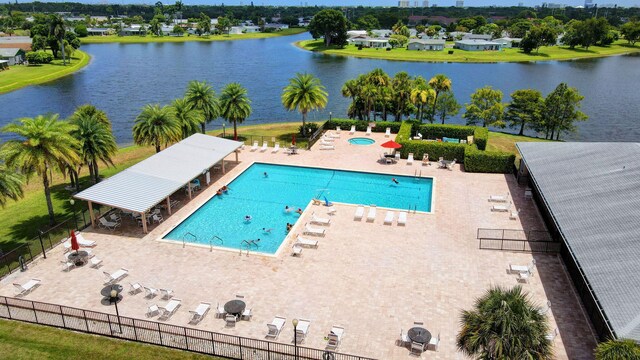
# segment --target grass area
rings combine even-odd
[[[0,94],[12,91],[26,86],[44,83],[57,79],[70,74],[84,67],[89,63],[90,57],[88,54],[80,50],[76,50],[68,61],[67,65],[63,67],[61,59],[56,59],[49,64],[25,66],[21,65],[11,66],[8,70],[0,71]]]
[[[491,151],[500,151],[514,153],[516,156],[516,164],[519,164],[520,155],[517,151],[515,144],[517,142],[548,142],[553,141],[541,138],[515,135],[501,132],[490,132],[486,150]]]
[[[640,45],[632,46],[621,40],[607,47],[592,46],[587,50],[580,48],[573,49],[563,46],[541,47],[537,53],[525,54],[519,49],[505,49],[501,51],[467,51],[456,49],[446,49],[442,51],[417,51],[400,48],[389,51],[382,49],[364,48],[360,51],[355,45],[349,45],[342,49],[334,46],[325,47],[322,40],[306,40],[295,43],[302,49],[336,55],[380,59],[403,61],[434,62],[465,62],[469,63],[546,61],[555,60],[570,60],[584,58],[593,58],[640,52]],[[449,50],[453,50],[453,54],[448,54]]]
[[[249,39],[256,39],[269,38],[299,34],[307,31],[306,28],[291,28],[280,31],[271,33],[258,33],[238,34],[222,35],[200,36],[195,35],[178,37],[172,36],[119,36],[115,35],[103,36],[92,36],[81,38],[81,42],[84,44],[107,43],[142,43],[165,42],[206,41],[225,41]]]
[[[58,359],[62,360],[73,359],[109,359],[120,358],[141,360],[164,359],[211,359],[215,360],[221,358],[208,356],[156,346],[131,342],[93,335],[79,333],[45,326],[29,324],[15,321],[0,320],[0,340],[2,351],[0,358],[19,360],[25,359]]]

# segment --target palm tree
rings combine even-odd
[[[436,106],[439,94],[447,91],[451,91],[452,87],[452,81],[443,74],[438,74],[429,80],[429,85],[435,92],[435,97],[433,101],[432,110],[430,114],[430,120],[433,124],[435,114]],[[442,123],[444,124],[444,119]]]
[[[168,106],[160,107],[160,104],[149,104],[144,107],[141,113],[137,117],[133,129],[134,142],[139,145],[151,145],[155,147],[156,153],[160,152],[161,145],[167,145],[172,142],[180,140],[181,134],[181,127],[175,116],[175,112],[172,106]]]
[[[109,128],[111,128],[111,123],[105,112],[96,108],[96,107],[90,104],[85,104],[77,107],[73,114],[70,116],[69,120],[72,121],[76,118],[81,117],[85,115],[92,117],[97,121],[103,124]]]
[[[286,109],[290,111],[297,110],[302,114],[302,135],[306,136],[306,129],[305,125],[307,113],[311,110],[321,109],[326,106],[328,99],[328,94],[318,78],[310,74],[304,73],[297,73],[295,77],[291,79],[289,83],[283,90],[281,98],[282,103]]]
[[[221,116],[229,122],[233,122],[234,130],[234,140],[238,140],[237,131],[237,122],[241,123],[252,113],[251,105],[251,101],[247,96],[247,90],[238,83],[230,83],[223,88],[220,99]]]
[[[498,287],[493,287],[488,290],[485,295],[477,299],[473,310],[464,310],[461,315],[461,329],[456,338],[458,349],[468,356],[475,356],[480,359],[552,359],[552,344],[546,337],[549,328],[545,316],[541,313],[540,309],[532,304],[527,294],[523,292],[521,286],[516,286],[511,289],[505,289]]]
[[[70,133],[75,130],[74,126],[64,121],[60,121],[58,114],[48,114],[46,115],[39,115],[34,118],[21,118],[18,123],[12,123],[7,125],[1,130],[5,133],[12,133],[17,139],[7,141],[0,151],[0,157],[4,158],[7,166],[17,168],[29,178],[34,172],[42,178],[51,226],[55,223],[54,210],[51,200],[49,172],[55,167],[62,168],[64,164],[77,162],[79,158],[76,151],[78,144],[77,140]]]
[[[342,96],[351,98],[352,102],[350,106],[356,109],[356,102],[360,92],[360,88],[357,79],[351,79],[346,81],[341,90]],[[355,114],[353,114],[353,118],[355,118]]]
[[[63,61],[63,65],[66,65],[66,59],[65,54],[64,41],[66,30],[64,21],[60,15],[51,14],[49,24],[50,26],[49,31],[50,35],[56,38],[60,43],[60,47],[62,54]]]
[[[173,100],[172,105],[171,105],[174,109],[176,119],[180,125],[181,129],[181,135],[182,139],[183,139],[198,132],[200,125],[203,121],[203,116],[201,112],[197,110],[192,109],[188,101],[184,98],[183,98]]]
[[[115,138],[110,127],[105,124],[104,120],[94,112],[94,116],[82,112],[70,118],[70,123],[77,128],[71,133],[73,137],[77,139],[79,144],[78,151],[82,160],[89,167],[90,173],[93,183],[99,182],[99,174],[98,161],[102,161],[106,166],[113,165],[112,158],[117,153],[117,146]]]
[[[205,132],[205,124],[218,117],[220,112],[218,102],[215,96],[215,92],[209,84],[205,81],[200,82],[196,80],[189,82],[185,97],[191,108],[199,111],[204,115],[204,120],[201,124],[201,128],[203,135]]]
[[[402,71],[396,74],[393,79],[391,84],[394,95],[393,95],[395,102],[395,121],[402,121],[402,116],[405,112],[406,107],[407,103],[410,99],[411,87],[411,79],[407,72]]]
[[[418,107],[417,119],[422,122],[424,114],[424,105],[429,104],[435,95],[435,91],[433,89],[429,88],[424,78],[417,76],[413,83],[414,87],[411,89],[410,98],[411,102]]]
[[[627,359],[636,360],[640,359],[640,346],[635,341],[628,339],[621,339],[619,340],[609,340],[601,343],[596,347],[595,354],[596,360],[610,360]]]
[[[7,199],[12,199],[15,201],[23,197],[23,176],[15,171],[8,169],[5,165],[0,165],[0,206],[5,207]]]

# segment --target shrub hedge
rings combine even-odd
[[[356,125],[356,131],[366,131],[369,123],[368,121],[363,121],[337,118],[333,118],[332,120],[325,122],[324,127],[326,129],[334,129],[338,126],[340,126],[342,130],[349,130],[351,126]],[[387,127],[391,128],[391,133],[397,133],[402,124],[401,122],[393,122],[375,121],[376,126],[372,128],[372,132],[385,132]]]
[[[478,150],[475,146],[468,146],[465,152],[464,161],[464,169],[468,172],[491,173],[511,173],[513,170],[515,159],[515,155],[510,153],[503,152],[485,151]]]
[[[483,152],[486,148],[489,133],[487,128],[483,127],[475,127],[474,136],[474,142],[479,150],[483,150]]]

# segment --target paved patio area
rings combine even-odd
[[[388,139],[381,134],[373,133],[376,144],[369,146],[349,145],[347,132],[343,131],[334,150],[301,151],[300,155],[243,150],[238,164],[188,202],[145,235],[134,224],[112,232],[101,229],[86,229],[84,237],[99,244],[92,251],[105,262],[100,270],[84,267],[65,272],[61,271],[62,247],[58,247],[32,265],[27,272],[15,274],[0,282],[0,295],[14,296],[13,283],[39,277],[43,284],[25,298],[112,313],[112,308],[101,305],[104,271],[113,272],[121,267],[129,269],[129,276],[121,282],[128,289],[130,282],[174,290],[175,297],[183,300],[181,308],[166,322],[186,327],[190,311],[202,300],[222,304],[240,294],[254,314],[251,321],[242,321],[230,329],[211,312],[196,328],[263,339],[267,331],[266,325],[276,315],[287,317],[287,323],[277,341],[291,344],[293,337],[292,318],[310,319],[312,325],[304,346],[322,348],[326,346],[325,337],[333,325],[345,326],[345,336],[338,351],[381,359],[408,359],[410,350],[395,345],[401,330],[407,331],[418,320],[435,336],[440,333],[441,342],[437,352],[427,351],[421,357],[437,359],[465,359],[455,346],[460,310],[471,308],[475,299],[493,285],[516,286],[516,276],[507,273],[508,263],[529,264],[534,257],[538,263],[535,276],[523,287],[537,304],[552,303],[549,321],[551,329],[559,328],[554,348],[557,359],[591,359],[596,341],[560,258],[555,255],[548,255],[478,250],[477,228],[544,229],[533,201],[524,199],[524,188],[517,185],[512,175],[464,173],[457,164],[453,171],[438,169],[436,165],[423,166],[419,160],[408,166],[403,159],[398,164],[386,165],[376,162],[383,150],[379,145]],[[409,213],[407,226],[383,225],[385,210],[379,210],[375,222],[353,221],[355,206],[339,205],[317,249],[304,249],[301,257],[291,257],[291,245],[312,211],[324,214],[326,207],[309,205],[287,239],[282,251],[275,257],[211,249],[157,241],[165,233],[214,195],[216,190],[233,179],[255,161],[412,175],[417,172],[435,179],[433,214]],[[142,294],[127,295],[119,305],[121,315],[143,318],[148,305],[166,303],[158,298],[148,299]],[[510,193],[514,208],[520,208],[519,220],[509,220],[508,213],[491,212],[487,196]]]

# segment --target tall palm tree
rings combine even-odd
[[[428,84],[435,92],[435,97],[433,101],[432,108],[430,115],[430,121],[433,122],[435,114],[436,107],[439,94],[443,92],[451,91],[452,87],[452,81],[443,74],[438,74],[430,79]],[[443,118],[442,124],[444,124],[444,120]]]
[[[596,360],[614,360],[625,359],[636,360],[640,359],[640,346],[634,340],[626,339],[620,339],[618,340],[609,340],[601,343],[596,347],[595,354]]]
[[[342,96],[350,98],[352,102],[350,107],[353,107],[354,111],[352,118],[355,118],[355,112],[357,112],[356,107],[356,102],[359,95],[360,88],[357,79],[351,79],[347,80],[341,89]]]
[[[92,117],[98,122],[103,124],[109,128],[112,126],[110,121],[108,117],[104,111],[98,109],[94,106],[90,104],[85,104],[77,107],[74,112],[68,120],[72,122],[75,118],[84,116],[86,115]]]
[[[205,81],[201,82],[194,80],[189,82],[185,97],[191,108],[199,111],[204,115],[204,120],[201,124],[201,128],[203,135],[205,132],[206,123],[208,123],[219,116],[219,106],[218,101],[215,96],[215,92],[209,84]]]
[[[310,74],[304,73],[296,73],[295,77],[290,79],[289,83],[283,90],[281,98],[282,103],[287,110],[291,111],[296,110],[302,114],[302,135],[306,136],[306,130],[305,125],[307,113],[312,110],[321,109],[326,106],[328,99],[328,94],[318,78]]]
[[[393,97],[395,101],[395,121],[401,121],[407,105],[407,103],[410,99],[411,87],[411,79],[407,72],[402,71],[397,73],[392,80],[391,86],[394,94]]]
[[[425,105],[430,104],[435,96],[435,91],[427,87],[414,87],[411,91],[410,99],[412,103],[418,107],[417,119],[422,122],[424,114],[424,109]]]
[[[176,119],[180,125],[181,129],[181,137],[183,139],[198,132],[200,125],[204,120],[204,117],[200,111],[193,109],[185,98],[174,99],[171,105],[174,109]]]
[[[160,104],[149,104],[144,107],[141,113],[137,117],[133,129],[134,142],[139,145],[151,145],[155,147],[156,153],[160,152],[161,145],[165,146],[172,142],[179,141],[181,136],[181,128],[179,123],[176,119],[173,107],[169,106],[160,107]]]
[[[0,165],[0,206],[4,207],[8,199],[11,199],[15,201],[23,197],[23,176],[17,172],[9,169],[5,165]]]
[[[54,210],[51,200],[49,172],[55,167],[61,168],[67,163],[77,162],[79,157],[76,151],[78,144],[77,140],[70,134],[76,127],[64,121],[60,121],[57,114],[49,114],[45,115],[39,115],[34,118],[21,118],[18,123],[10,123],[1,130],[6,133],[13,133],[17,139],[7,141],[0,150],[0,157],[4,158],[7,166],[17,168],[29,178],[34,172],[42,178],[51,226],[55,223]]]
[[[60,48],[62,55],[63,61],[63,65],[66,65],[66,61],[64,44],[64,40],[66,31],[65,24],[63,19],[60,15],[52,14],[51,13],[49,21],[49,34],[57,39],[60,43]]]
[[[541,313],[540,309],[532,304],[527,294],[523,292],[521,286],[516,286],[511,289],[505,289],[498,287],[492,287],[481,297],[477,299],[473,310],[466,310],[462,311],[460,323],[461,329],[456,338],[458,349],[468,356],[474,356],[480,359],[552,359],[552,344],[546,337],[549,328],[545,316]]]
[[[90,175],[94,184],[99,182],[99,172],[98,161],[102,161],[106,166],[113,165],[112,158],[117,153],[117,146],[115,138],[110,127],[106,125],[103,118],[102,120],[95,112],[92,116],[87,113],[82,113],[71,117],[70,123],[77,128],[71,133],[73,137],[77,139],[79,144],[78,151],[83,162],[86,163],[90,170]]]
[[[247,96],[247,90],[238,83],[230,83],[223,88],[220,98],[221,116],[229,122],[233,122],[234,130],[234,140],[238,140],[237,131],[237,122],[241,123],[252,113],[251,105],[251,101]]]

